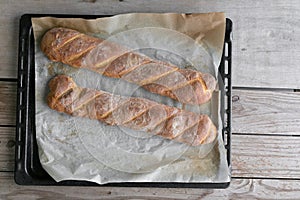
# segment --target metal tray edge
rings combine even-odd
[[[29,105],[28,98],[24,98],[25,92],[28,96],[29,91],[23,88],[25,83],[27,87],[30,81],[29,72],[30,69],[25,69],[26,65],[30,64],[29,57],[30,57],[29,52],[26,51],[25,47],[30,38],[31,20],[32,17],[43,17],[47,16],[58,17],[73,17],[91,19],[101,17],[108,17],[113,15],[75,15],[53,14],[23,14],[20,19],[20,23],[18,65],[17,109],[16,128],[16,137],[15,166],[14,179],[17,184],[22,185],[42,185],[47,186],[52,185],[75,186],[102,186],[125,187],[150,187],[173,188],[213,188],[224,189],[230,186],[230,182],[216,183],[185,183],[163,182],[134,182],[112,183],[100,185],[98,184],[86,181],[68,181],[56,182],[51,178],[42,180],[34,176],[28,168],[25,156],[32,148],[32,144],[27,145],[26,140],[28,137],[28,124],[24,125],[21,120],[24,116],[28,120]],[[232,21],[226,17],[226,30],[223,54],[220,66],[223,64],[225,68],[225,62],[227,62],[227,74],[225,74],[225,69],[220,69],[220,73],[224,73],[224,80],[226,77],[228,85],[224,87],[225,96],[227,96],[227,107],[225,110],[225,114],[227,114],[227,125],[223,127],[223,136],[227,135],[225,147],[227,151],[227,160],[230,170],[231,168],[231,92],[232,88],[231,81],[232,68],[231,63],[232,43],[231,45]],[[227,48],[228,56],[224,56],[225,48]],[[26,106],[23,105],[24,102]]]

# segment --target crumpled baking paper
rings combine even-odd
[[[180,14],[132,13],[90,20],[75,18],[61,18],[45,17],[32,19],[35,42],[36,119],[36,134],[40,159],[42,166],[56,181],[69,180],[83,180],[95,182],[101,184],[114,182],[227,182],[231,179],[226,159],[226,153],[221,134],[220,105],[220,92],[216,89],[210,102],[200,106],[183,105],[169,98],[151,93],[134,84],[118,79],[109,78],[85,69],[76,69],[64,64],[50,61],[40,50],[40,42],[44,33],[54,27],[62,27],[71,28],[87,34],[102,38],[110,42],[114,42],[155,59],[172,63],[181,68],[188,68],[211,74],[218,78],[218,70],[223,48],[225,29],[225,18],[223,13],[193,14]],[[140,131],[134,131],[123,127],[109,126],[95,120],[73,117],[50,109],[46,103],[46,97],[49,91],[47,84],[56,74],[65,74],[72,77],[78,86],[98,89],[125,96],[143,97],[158,102],[192,111],[197,113],[209,115],[219,130],[218,136],[214,143],[193,147],[156,136]]]

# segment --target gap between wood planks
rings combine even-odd
[[[252,90],[257,91],[266,91],[281,92],[300,92],[300,89],[283,88],[279,88],[263,87],[247,87],[233,86],[232,89],[235,90],[249,90],[254,91]]]
[[[19,80],[16,78],[0,78],[0,81],[5,82],[16,82]]]
[[[287,135],[289,134],[279,134],[275,133],[277,134],[263,133],[232,133],[232,135],[241,135],[256,136],[276,136],[274,137],[278,136],[291,137],[300,137],[300,135],[295,135],[291,134]]]

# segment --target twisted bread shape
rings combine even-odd
[[[115,43],[106,41],[102,39],[89,36],[74,30],[65,28],[54,28],[45,33],[41,42],[41,49],[50,60],[64,63],[77,68],[86,68],[109,77],[118,78],[134,83],[141,86],[151,92],[172,98],[182,103],[191,104],[203,104],[210,100],[216,85],[216,81],[213,75],[201,73],[195,70],[183,69],[169,63],[154,60],[146,56],[129,50]]]
[[[78,87],[70,77],[63,75],[58,75],[49,82],[50,92],[47,99],[49,107],[60,112],[63,112],[73,116],[84,117],[95,119],[110,125],[114,125],[123,126],[135,130],[144,131],[169,139],[188,144],[194,146],[202,144],[211,143],[216,138],[217,130],[213,123],[207,115],[201,115],[165,105],[142,98],[124,97],[116,95],[103,91]]]

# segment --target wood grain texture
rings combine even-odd
[[[233,90],[233,107],[232,109],[233,113],[232,120],[233,133],[250,133],[273,134],[300,135],[300,92],[285,92],[265,91],[243,90]]]
[[[188,199],[201,199],[205,200],[218,199],[279,199],[297,199],[300,195],[300,185],[299,181],[287,180],[265,180],[259,179],[255,180],[251,179],[233,179],[229,188],[225,190],[221,189],[195,189],[173,188],[138,188],[106,187],[52,187],[30,186],[25,187],[16,185],[13,180],[13,174],[11,173],[0,172],[0,198],[3,199],[63,199],[67,200],[96,199],[112,199],[116,200],[123,199],[159,199],[163,200]]]
[[[232,130],[234,133],[273,134],[300,135],[300,93],[296,92],[263,91],[251,90],[233,90],[233,94],[232,123]],[[0,82],[0,125],[15,125],[16,92],[16,83],[6,82]]]
[[[201,197],[209,199],[214,198],[223,198],[234,199],[243,197],[261,199],[270,197],[267,195],[278,195],[275,191],[279,189],[279,196],[289,199],[300,192],[296,189],[290,189],[297,186],[288,183],[282,184],[282,180],[275,181],[270,184],[267,180],[254,181],[248,180],[243,180],[237,183],[235,179],[229,190],[204,190],[203,195],[199,190],[187,189],[144,189],[138,188],[132,189],[120,188],[113,188],[97,189],[95,193],[88,191],[94,191],[94,188],[69,188],[45,187],[29,187],[29,190],[23,188],[15,185],[12,180],[12,175],[4,176],[9,178],[2,183],[9,184],[8,188],[0,190],[0,194],[13,199],[20,198],[22,194],[28,197],[34,193],[34,197],[42,197],[49,198],[53,196],[58,197],[63,197],[67,199],[74,199],[95,198],[100,196],[109,199],[123,199],[127,196],[133,198],[152,199],[152,194],[163,199],[181,199],[187,197],[193,199]],[[233,177],[287,178],[300,178],[300,137],[282,136],[276,136],[246,135],[234,134],[232,137],[232,161]],[[247,133],[245,126],[250,128],[262,123],[261,127],[250,133],[270,133],[274,129],[274,133],[293,133],[297,134],[298,127],[295,121],[286,128],[285,124],[298,118],[298,112],[294,106],[299,104],[299,93],[268,92],[266,91],[254,91],[234,90],[234,98],[239,99],[233,103],[233,129]],[[14,151],[14,128],[0,128],[0,171],[13,171]],[[2,105],[8,105],[15,100],[14,83],[4,82],[0,82],[4,88],[11,88],[10,90],[4,89],[0,91],[11,91],[7,93],[1,93],[0,100],[8,96]],[[10,113],[14,113],[14,107],[1,113],[2,116],[6,116]],[[278,120],[268,126],[271,117],[278,115]],[[259,120],[253,122],[249,125],[255,118],[249,119],[253,116],[262,116]],[[281,119],[285,119],[288,115],[291,120],[281,123]],[[245,128],[234,128],[238,125]],[[286,114],[281,115],[282,111]],[[3,181],[0,177],[0,182]]]
[[[18,20],[23,13],[39,13],[92,14],[113,14],[131,12],[205,12],[224,11],[228,17],[234,21],[233,41],[233,85],[237,86],[283,88],[300,88],[300,71],[298,69],[300,46],[298,45],[300,41],[300,30],[299,26],[300,18],[300,1],[297,0],[275,1],[266,0],[253,2],[245,0],[240,1],[234,0],[214,2],[205,0],[197,1],[199,0],[176,1],[168,0],[162,1],[132,0],[120,1],[114,0],[94,1],[84,0],[75,2],[70,0],[66,1],[40,1],[26,0],[21,3],[17,0],[1,1],[0,6],[0,11],[2,14],[0,18],[0,47],[7,50],[0,53],[0,77],[16,77],[17,56]]]
[[[63,1],[53,0],[44,1],[26,0],[22,1],[12,0],[10,1],[0,1],[0,46],[2,50],[0,54],[0,78],[16,78],[17,73],[18,29],[20,16],[25,13],[88,14],[114,14],[130,12],[206,12],[223,11],[234,21],[233,42],[233,85],[238,86],[300,89],[300,71],[298,66],[300,49],[300,0],[275,1],[265,0],[260,1],[232,0],[215,2],[206,0],[166,1],[128,0],[121,1],[115,0],[79,0],[75,2],[70,0]],[[238,177],[300,178],[300,152],[299,93],[267,92],[234,90],[235,100],[233,104],[233,132],[238,133],[232,136],[232,154],[233,176]],[[16,185],[13,180],[14,140],[14,128],[0,127],[0,199],[300,199],[300,184],[298,180],[237,179],[233,179],[231,186],[225,190],[216,190],[144,188],[80,187],[38,187],[34,186],[24,187]],[[0,125],[15,125],[16,83],[0,82]],[[281,134],[281,136],[241,135],[239,133],[264,134]],[[298,135],[298,137],[284,136],[282,135]]]
[[[300,137],[275,136],[239,135],[233,135],[232,140],[232,173],[234,177],[249,177],[272,178],[291,178],[300,179]]]
[[[15,125],[16,121],[15,119],[16,113],[16,85],[18,85],[14,82],[6,82],[0,81],[0,125]]]
[[[14,169],[15,141],[15,128],[7,127],[0,127],[0,171],[13,171]]]
[[[300,162],[299,158],[300,148],[300,137],[269,136],[251,135],[253,136],[237,135],[233,135],[232,139],[233,169],[233,176],[240,177],[250,177],[293,178],[300,178]],[[233,102],[233,131],[237,133],[251,133],[255,134],[266,133],[271,133],[299,135],[299,123],[300,93],[270,92],[266,91],[234,90],[233,97],[240,100]],[[0,86],[3,88],[0,92],[0,98],[2,103],[1,120],[6,122],[6,124],[14,124],[14,116],[15,110],[14,106],[10,106],[12,101],[15,106],[15,83],[5,82],[0,82]],[[14,149],[5,147],[1,145],[0,153],[1,157],[0,170],[13,171],[13,161]],[[0,132],[1,141],[4,141],[5,146],[8,142],[13,143],[14,137],[12,130],[7,134],[7,128]]]
[[[283,178],[300,179],[300,137],[282,136],[272,136],[250,135],[244,135],[234,134],[232,137],[232,171],[233,177],[249,177],[272,178]],[[14,128],[0,128],[0,171],[13,171],[14,161]]]

